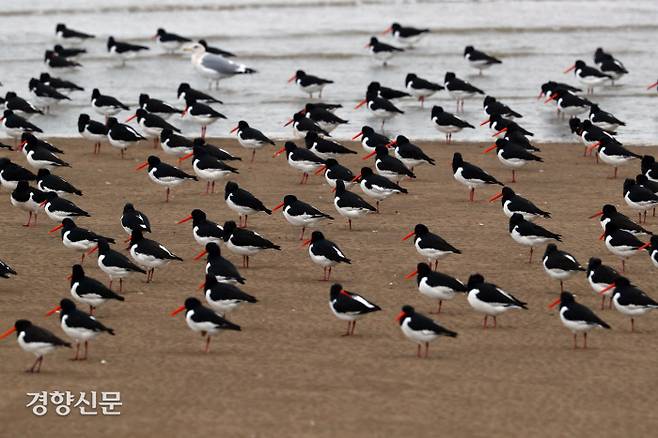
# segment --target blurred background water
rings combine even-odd
[[[291,131],[282,124],[309,99],[286,80],[298,69],[336,81],[325,89],[324,100],[345,105],[337,114],[351,122],[333,131],[336,138],[351,138],[363,124],[373,123],[366,110],[351,109],[363,97],[367,84],[374,79],[387,86],[402,89],[408,71],[442,84],[445,71],[453,71],[526,116],[518,122],[535,133],[538,141],[552,142],[572,139],[566,122],[555,119],[554,105],[545,105],[535,99],[541,83],[550,79],[576,84],[575,76],[561,73],[578,58],[592,64],[593,51],[600,46],[622,60],[630,73],[614,87],[599,88],[591,99],[629,124],[620,130],[619,139],[626,144],[657,144],[656,90],[646,91],[646,86],[658,78],[655,49],[658,32],[658,4],[654,1],[427,1],[407,2],[395,1],[245,0],[212,1],[132,0],[72,0],[60,1],[34,0],[2,3],[0,34],[0,95],[11,89],[28,98],[27,80],[47,70],[43,63],[43,52],[55,44],[54,27],[60,21],[75,29],[96,34],[97,38],[83,45],[89,52],[79,59],[84,67],[72,73],[50,72],[84,86],[86,91],[71,94],[73,101],[57,106],[52,114],[31,119],[50,136],[77,135],[76,124],[78,113],[86,112],[100,119],[89,106],[90,90],[95,87],[135,107],[140,92],[175,103],[177,86],[181,81],[206,91],[208,83],[195,71],[186,55],[164,55],[151,38],[158,27],[195,39],[205,38],[209,43],[238,54],[238,60],[258,70],[258,74],[227,79],[212,93],[226,103],[215,107],[230,119],[209,126],[208,135],[226,137],[237,120],[244,119],[274,138],[290,136]],[[419,46],[394,58],[386,69],[372,61],[364,45],[370,37],[384,31],[394,21],[432,30]],[[398,103],[407,113],[386,124],[388,134],[402,133],[413,139],[444,139],[430,124],[430,107],[436,104],[454,112],[455,104],[443,90],[428,100],[423,110],[414,99]],[[151,50],[122,67],[106,52],[106,41],[108,36],[150,46]],[[480,76],[467,66],[462,56],[464,47],[470,44],[505,61]],[[484,119],[480,98],[467,101],[463,117],[476,126]],[[456,140],[486,140],[491,132],[484,126],[455,135]],[[191,136],[198,135],[198,126],[176,116],[169,120]],[[131,113],[122,112],[118,118],[125,120]]]

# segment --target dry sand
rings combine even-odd
[[[92,156],[92,146],[78,139],[53,139],[74,167],[60,173],[86,192],[76,202],[94,215],[78,224],[123,239],[119,219],[124,202],[132,202],[152,219],[152,235],[186,260],[156,272],[153,285],[134,275],[127,281],[126,302],[108,304],[97,313],[104,323],[116,329],[116,337],[102,336],[91,344],[90,359],[84,363],[68,361],[72,352],[60,350],[46,357],[41,375],[23,374],[34,358],[21,351],[12,337],[0,343],[2,389],[0,416],[4,436],[182,436],[191,431],[220,436],[519,436],[652,436],[658,426],[655,413],[658,315],[650,314],[637,320],[638,333],[631,334],[629,320],[613,310],[598,311],[598,302],[582,274],[568,281],[567,286],[611,324],[614,330],[592,332],[588,351],[572,350],[571,335],[546,305],[556,297],[560,286],[546,275],[537,260],[528,266],[526,250],[511,240],[500,204],[485,201],[498,190],[492,186],[476,192],[477,202],[470,204],[466,189],[453,180],[449,162],[455,150],[506,182],[511,176],[492,154],[482,156],[483,144],[422,144],[438,165],[417,169],[418,181],[404,183],[411,193],[384,201],[381,214],[357,220],[351,233],[341,219],[321,228],[354,262],[337,268],[333,279],[373,300],[385,310],[362,319],[353,338],[340,337],[346,326],[329,312],[328,283],[319,281],[323,272],[300,247],[298,232],[279,214],[251,217],[249,225],[282,246],[282,252],[267,252],[253,258],[244,290],[259,297],[260,303],[244,307],[230,318],[244,328],[214,338],[209,355],[202,352],[203,340],[187,328],[182,315],[172,318],[168,313],[190,296],[202,297],[196,287],[202,278],[203,263],[191,260],[200,249],[191,236],[191,224],[174,225],[194,208],[202,208],[216,222],[238,218],[224,204],[222,193],[202,197],[203,183],[188,183],[174,190],[172,202],[164,204],[164,192],[134,167],[153,151],[148,143],[129,150],[126,161],[106,144],[100,156]],[[581,144],[542,145],[543,163],[520,171],[514,189],[553,213],[553,218],[540,223],[564,236],[563,247],[585,264],[591,255],[620,266],[597,238],[601,231],[597,221],[586,219],[607,201],[620,205],[622,177],[635,175],[640,163],[621,170],[619,180],[608,180],[612,168],[582,157]],[[440,270],[465,280],[476,271],[529,303],[530,311],[511,311],[499,318],[499,329],[483,331],[481,316],[472,311],[463,296],[445,304],[438,321],[459,333],[458,339],[441,339],[431,345],[429,360],[415,359],[415,346],[403,337],[394,319],[404,303],[426,313],[436,306],[417,292],[414,282],[402,279],[420,260],[410,241],[400,239],[420,221],[464,251],[440,262]],[[23,229],[24,214],[10,206],[6,192],[0,217],[3,232],[1,254],[20,274],[17,278],[0,281],[0,330],[10,327],[15,319],[27,318],[63,336],[55,317],[45,319],[45,312],[69,294],[66,276],[79,257],[46,232],[55,224],[42,214],[38,227]],[[237,181],[272,207],[290,192],[337,217],[325,179],[313,176],[308,186],[297,185],[300,175],[270,148],[258,152],[256,164],[242,163]],[[76,409],[66,420],[52,412],[39,419],[26,407],[26,392],[57,389],[74,391],[122,391],[121,417],[80,417]],[[630,260],[628,276],[656,298],[655,270],[645,255]],[[87,273],[106,282],[93,257],[84,262]],[[355,171],[363,165],[361,146],[351,144],[361,154],[344,161]],[[244,158],[249,156],[232,141],[216,141]],[[224,251],[238,265],[241,259]],[[25,165],[23,156],[9,155]],[[650,218],[648,227],[654,227],[658,219]]]

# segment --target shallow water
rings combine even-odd
[[[75,0],[54,2],[42,1],[4,2],[0,30],[1,94],[13,89],[26,98],[28,79],[46,70],[42,62],[44,50],[55,44],[54,27],[60,21],[71,27],[96,34],[99,38],[85,45],[89,53],[80,59],[83,69],[69,73],[50,72],[80,84],[87,90],[71,94],[73,101],[57,106],[51,116],[38,116],[31,119],[49,135],[77,135],[76,122],[79,112],[94,113],[89,106],[89,95],[94,86],[134,106],[141,91],[174,103],[178,84],[185,81],[202,90],[208,87],[184,55],[166,55],[149,39],[159,27],[193,38],[201,38],[239,55],[240,61],[258,70],[258,74],[225,80],[214,94],[226,103],[215,107],[230,119],[209,126],[209,136],[226,136],[237,120],[243,119],[272,137],[290,137],[291,131],[282,124],[308,100],[305,95],[285,81],[299,68],[336,81],[324,91],[324,99],[346,106],[337,113],[351,123],[334,131],[336,138],[352,137],[363,124],[376,124],[364,109],[353,110],[371,79],[401,90],[408,71],[441,83],[446,71],[453,71],[525,115],[518,123],[535,133],[538,141],[552,142],[572,139],[566,121],[556,119],[553,105],[544,105],[535,99],[540,83],[550,79],[577,84],[574,76],[561,73],[579,57],[591,64],[594,50],[601,46],[622,60],[630,73],[615,87],[599,88],[591,99],[629,124],[619,131],[619,139],[625,144],[656,144],[658,122],[655,108],[658,94],[644,89],[658,77],[655,61],[655,40],[658,33],[658,8],[655,1],[465,1],[443,2],[230,0],[221,2],[153,0]],[[381,32],[393,21],[432,29],[432,33],[416,48],[394,58],[386,69],[374,63],[363,46],[371,36]],[[429,114],[434,103],[453,111],[456,103],[443,91],[428,99],[424,110],[413,99],[398,103],[406,113],[385,125],[387,134],[403,133],[412,139],[440,139],[444,137],[432,127]],[[152,50],[122,68],[106,53],[105,42],[108,36],[152,46]],[[500,57],[505,62],[479,77],[462,59],[462,50],[467,43]],[[477,126],[484,118],[480,98],[466,101],[464,118]],[[491,133],[485,126],[455,135],[456,140],[486,141]],[[176,116],[169,120],[191,136],[198,134],[198,126]],[[131,113],[123,112],[118,117],[125,120]]]

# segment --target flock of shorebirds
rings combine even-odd
[[[211,221],[203,210],[195,209],[178,223],[192,222],[194,240],[205,248],[196,258],[207,257],[203,294],[206,304],[191,296],[171,314],[184,313],[189,328],[204,335],[206,353],[212,336],[224,330],[240,330],[240,326],[226,319],[234,309],[258,300],[239,288],[246,280],[235,265],[221,254],[222,241],[229,252],[242,256],[242,267],[248,269],[251,257],[267,249],[280,250],[280,246],[247,227],[248,216],[280,210],[289,223],[299,228],[311,260],[323,268],[323,280],[329,280],[334,267],[352,261],[317,228],[306,241],[304,231],[334,217],[289,193],[272,209],[230,178],[239,173],[235,163],[242,159],[205,141],[207,126],[226,117],[212,107],[222,101],[183,82],[176,91],[184,109],[141,93],[137,110],[95,88],[91,95],[91,108],[106,119],[101,122],[81,113],[77,124],[80,135],[94,143],[94,155],[105,141],[124,154],[127,148],[149,138],[168,155],[178,158],[178,164],[192,157],[192,174],[152,154],[137,169],[147,168],[148,179],[165,188],[168,202],[171,189],[187,181],[206,181],[206,193],[214,192],[216,182],[223,182],[225,204],[240,216],[238,224],[230,220],[221,225]],[[9,90],[1,103],[6,107],[1,119],[5,132],[16,140],[13,146],[0,144],[8,152],[18,147],[30,169],[20,166],[11,151],[0,159],[0,185],[11,193],[11,204],[29,214],[25,227],[34,226],[41,211],[58,224],[49,233],[59,232],[64,246],[81,253],[81,262],[72,267],[70,278],[71,299],[66,298],[47,314],[59,313],[61,329],[76,345],[75,360],[87,358],[88,341],[102,334],[115,332],[93,316],[95,308],[111,300],[123,301],[123,279],[139,272],[151,283],[155,269],[181,259],[160,243],[144,236],[152,231],[148,217],[128,202],[124,208],[120,223],[129,236],[129,257],[111,248],[116,240],[77,225],[73,219],[91,216],[72,201],[83,192],[53,171],[70,165],[59,156],[64,151],[40,137],[41,129],[27,119],[53,110],[83,88],[68,80],[45,73],[28,81],[33,103]],[[636,178],[623,181],[624,202],[639,215],[639,224],[608,203],[594,217],[600,217],[606,249],[622,260],[622,274],[593,257],[586,267],[556,245],[562,237],[534,222],[550,215],[482,169],[466,161],[460,153],[455,153],[451,165],[455,180],[469,189],[469,200],[473,202],[476,187],[498,184],[503,189],[489,201],[500,199],[512,239],[529,248],[531,263],[534,249],[546,245],[541,262],[548,276],[561,282],[561,295],[551,306],[559,306],[560,320],[573,334],[575,348],[579,332],[583,334],[585,347],[590,329],[611,327],[562,287],[565,280],[584,271],[593,290],[618,311],[629,317],[634,331],[635,318],[657,308],[658,304],[623,275],[627,258],[644,252],[658,268],[658,238],[646,228],[647,212],[658,206],[658,165],[651,155],[640,156],[625,148],[615,134],[625,123],[582,95],[582,89],[552,80],[542,84],[539,97],[556,104],[558,116],[569,116],[569,127],[585,145],[585,152],[614,167],[614,178],[619,166],[639,161],[642,168]],[[517,169],[543,160],[529,138],[534,135],[516,122],[524,116],[450,71],[440,84],[410,73],[405,78],[405,90],[396,90],[371,81],[357,109],[363,106],[381,123],[381,131],[365,125],[355,137],[374,162],[356,174],[337,161],[342,155],[358,153],[332,139],[329,132],[348,121],[335,114],[343,105],[318,101],[325,87],[334,82],[298,69],[290,79],[312,100],[290,118],[294,136],[304,140],[304,147],[287,140],[274,156],[284,154],[290,167],[302,173],[301,185],[313,174],[322,174],[334,193],[333,205],[352,229],[352,221],[379,211],[382,200],[408,191],[399,184],[407,178],[416,178],[416,169],[436,162],[403,134],[392,138],[383,133],[385,121],[405,113],[393,103],[400,99],[417,98],[421,103],[445,89],[461,112],[465,101],[482,94],[486,123],[498,138],[484,153],[495,150],[498,160],[511,170],[514,183]],[[437,269],[440,258],[462,252],[421,223],[402,240],[411,239],[419,255],[427,260],[406,277],[415,279],[420,293],[438,302],[436,313],[441,313],[443,303],[464,292],[471,307],[484,315],[483,327],[496,326],[498,316],[511,309],[527,309],[526,303],[475,273],[465,283]],[[231,60],[233,53],[159,29],[153,39],[167,52],[189,52],[195,69],[217,87],[220,79],[257,72],[252,68]],[[597,87],[611,86],[628,72],[622,63],[609,53],[597,48],[593,67],[578,59],[570,69],[591,95]],[[456,337],[456,333],[405,304],[397,317],[402,333],[418,346],[417,356],[427,356],[430,342],[441,336]],[[87,51],[79,45],[94,36],[57,24],[56,37],[63,43],[46,52],[44,61],[52,73],[82,68],[77,59]],[[29,371],[39,372],[44,355],[61,346],[72,347],[71,343],[22,318],[1,339],[16,331],[19,346],[38,357]],[[382,309],[370,300],[335,283],[330,287],[329,302],[334,316],[348,323],[345,335],[353,335],[357,319]],[[420,41],[429,31],[395,24],[386,30],[400,47],[372,38],[366,46],[382,66]],[[257,150],[277,143],[242,119],[231,131],[253,159]],[[431,107],[430,120],[450,143],[454,133],[476,126],[438,106]],[[108,37],[107,51],[122,62],[150,48]],[[480,73],[503,62],[469,45],[464,51],[465,61]],[[187,115],[201,126],[201,136],[193,139],[182,135],[180,129],[166,120],[175,114]],[[110,277],[108,286],[87,275],[82,266],[86,255],[97,252],[98,267]],[[0,262],[0,276],[7,278],[17,273],[6,262]],[[132,114],[123,124],[114,116],[126,110]],[[364,197],[350,190],[358,185]],[[111,288],[118,279],[118,293]],[[127,124],[134,119],[139,129]],[[88,314],[78,306],[89,306]]]

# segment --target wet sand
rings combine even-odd
[[[107,145],[94,157],[91,145],[78,139],[52,139],[74,166],[59,173],[86,193],[75,201],[94,216],[77,224],[122,240],[126,237],[119,223],[123,204],[129,200],[150,217],[155,238],[186,260],[155,272],[154,284],[144,284],[144,276],[133,276],[126,281],[125,302],[108,304],[98,310],[100,320],[117,331],[116,337],[102,336],[92,343],[88,362],[69,362],[72,351],[59,351],[46,357],[41,375],[23,374],[34,358],[20,350],[13,337],[0,342],[2,392],[0,418],[6,436],[181,436],[189,431],[220,436],[470,436],[651,436],[658,426],[652,403],[658,387],[655,377],[658,322],[654,313],[637,319],[638,333],[630,333],[630,321],[613,309],[602,311],[583,274],[567,281],[567,286],[614,328],[591,333],[588,351],[573,351],[571,335],[547,306],[559,293],[559,283],[548,278],[539,262],[541,252],[527,265],[527,250],[511,240],[500,204],[485,201],[498,190],[490,186],[476,192],[477,203],[469,203],[467,190],[453,180],[449,162],[455,150],[506,182],[511,175],[492,154],[482,155],[483,144],[421,144],[438,165],[417,169],[418,180],[404,183],[411,193],[384,201],[381,214],[357,220],[351,233],[333,208],[331,193],[322,177],[312,177],[308,186],[297,186],[300,174],[289,167],[283,157],[272,159],[273,147],[258,152],[255,164],[248,163],[248,154],[232,141],[215,141],[245,158],[236,180],[272,208],[289,192],[338,218],[320,228],[354,263],[337,268],[332,279],[378,303],[384,310],[359,321],[354,338],[340,337],[346,326],[332,316],[328,306],[329,283],[319,281],[323,270],[312,263],[297,239],[299,230],[289,225],[280,213],[249,217],[250,226],[283,247],[281,252],[269,251],[253,257],[244,289],[261,300],[230,316],[244,331],[220,334],[212,341],[210,354],[202,353],[203,340],[187,328],[182,315],[168,316],[188,296],[202,297],[196,287],[202,278],[203,263],[191,259],[201,249],[192,238],[191,224],[174,225],[194,208],[201,208],[216,222],[237,218],[219,194],[203,196],[204,183],[188,183],[174,190],[171,202],[164,204],[164,192],[134,167],[153,151],[148,143],[130,149],[125,160]],[[564,236],[562,247],[584,264],[594,255],[618,267],[619,262],[597,238],[601,231],[598,221],[586,219],[608,201],[630,214],[620,195],[623,177],[636,175],[639,163],[620,169],[620,179],[610,180],[612,168],[583,157],[581,144],[548,144],[541,147],[545,163],[520,170],[514,189],[554,215],[540,224]],[[411,243],[400,239],[420,221],[464,252],[440,261],[440,270],[465,280],[476,271],[529,304],[529,311],[511,311],[498,318],[498,329],[483,331],[481,316],[473,312],[463,296],[445,304],[437,321],[459,333],[458,339],[441,339],[431,345],[429,360],[415,359],[415,345],[404,338],[394,318],[405,303],[427,314],[436,304],[417,293],[414,282],[402,279],[420,260]],[[0,281],[0,331],[9,327],[16,318],[27,318],[64,336],[55,317],[45,318],[45,312],[69,295],[66,277],[79,256],[46,233],[54,224],[43,213],[36,228],[21,228],[26,216],[9,204],[7,192],[0,221],[3,232],[0,256],[19,272],[19,277]],[[51,409],[46,417],[33,417],[25,393],[43,390],[122,391],[121,417],[80,418],[77,410],[62,420]],[[629,261],[628,277],[656,298],[655,269],[647,256],[637,256]],[[103,281],[107,279],[92,256],[83,263],[88,274]],[[356,172],[363,164],[361,146],[350,144],[360,155],[343,161]],[[240,259],[223,248],[224,254],[239,266]],[[3,153],[23,165],[23,155]],[[658,219],[650,217],[648,227],[654,229]]]

